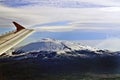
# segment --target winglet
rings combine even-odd
[[[13,25],[14,24],[16,28],[16,32],[21,31],[19,30],[26,29],[24,27],[17,23],[13,21]]]

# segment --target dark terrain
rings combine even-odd
[[[60,80],[119,80],[120,78],[119,71],[120,67],[119,60],[120,58],[116,56],[106,56],[104,57],[87,58],[87,59],[82,58],[62,59],[44,59],[44,60],[37,58],[32,58],[19,60],[15,60],[11,58],[1,59],[0,62],[0,80],[57,80],[55,79]]]

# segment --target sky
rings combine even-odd
[[[15,21],[25,26],[26,28],[35,29],[36,32],[29,37],[21,43],[24,44],[28,42],[37,41],[38,41],[43,38],[52,38],[61,40],[78,41],[85,44],[86,45],[88,45],[103,49],[107,49],[111,50],[118,51],[120,50],[120,44],[119,46],[120,40],[120,0],[13,0],[0,0],[0,34],[4,34],[4,33],[15,29],[13,26],[12,21]]]

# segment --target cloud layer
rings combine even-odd
[[[110,38],[109,38],[105,40],[102,41],[95,46],[96,47],[103,49],[106,49],[114,51],[120,51],[120,47],[119,42],[120,42],[120,38],[112,37]]]
[[[1,3],[8,6],[13,7],[17,7],[28,6],[32,6],[30,5],[34,6],[45,7],[50,7],[65,8],[84,8],[91,7],[89,8],[98,7],[105,7],[105,6],[100,4],[96,4],[88,2],[77,0],[32,0],[34,1],[26,0],[15,0],[14,2],[11,0],[3,0]]]
[[[72,22],[67,25],[64,25],[64,24],[60,26],[55,26],[61,28],[65,27],[68,27],[65,29],[71,28],[70,29],[74,28],[73,29],[73,30],[78,29],[93,29],[97,30],[106,29],[113,29],[114,31],[115,27],[118,31],[120,20],[120,19],[119,15],[120,11],[117,6],[115,13],[114,11],[109,12],[111,11],[108,10],[112,8],[110,7],[106,8],[64,8],[46,7],[43,8],[39,7],[28,7],[18,8],[14,8],[3,6],[1,4],[0,9],[0,17],[1,15],[0,22],[0,26],[9,26],[11,23],[11,21],[16,21],[21,23],[29,27],[29,26],[33,26],[41,24],[52,23],[58,21],[70,21]],[[36,27],[43,28],[43,27],[36,26]],[[54,29],[56,32],[57,27],[56,29]],[[113,25],[111,28],[111,24]],[[50,26],[51,28],[52,30],[52,26]],[[71,26],[69,27],[66,26]],[[114,29],[113,27],[114,25]]]

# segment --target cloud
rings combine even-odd
[[[116,12],[120,12],[120,7],[108,7],[110,8],[107,7],[105,8],[101,8],[102,11],[107,12],[114,12],[112,13]]]
[[[65,32],[78,30],[81,31],[95,32],[108,33],[112,33],[110,32],[105,32],[107,31],[114,30],[111,32],[120,31],[119,28],[120,30],[119,26],[116,30],[116,28],[112,28],[111,26],[111,28],[102,26],[103,27],[91,27],[86,25],[84,26],[79,26],[81,27],[69,25],[67,26],[47,26],[39,27],[35,27],[33,28],[37,31],[44,32],[44,31],[53,32]]]
[[[114,9],[116,8],[116,11],[110,11],[112,12],[106,11],[111,9],[111,7],[103,8],[104,7],[94,8],[64,8],[46,7],[34,6],[30,5],[25,7],[16,8],[8,7],[1,5],[0,6],[0,17],[1,15],[0,22],[0,27],[5,27],[12,26],[11,23],[12,21],[16,21],[22,24],[27,27],[38,29],[41,31],[41,30],[58,32],[63,31],[73,31],[77,29],[78,30],[90,31],[94,31],[99,30],[99,31],[110,30],[119,30],[120,17],[119,16],[120,12],[117,7],[114,7]],[[51,23],[55,22],[59,22],[61,21],[72,21],[68,23],[70,24],[63,25],[65,24],[61,24],[60,26],[52,25],[54,26],[47,25],[49,26],[38,26],[41,24]],[[85,1],[84,1],[80,0],[83,2],[93,3],[93,1],[95,0]],[[113,24],[113,26],[109,26],[112,24]],[[97,4],[97,0],[96,3],[94,2],[96,4]],[[118,25],[114,25],[117,24],[119,24]],[[78,0],[74,0],[76,1]],[[106,24],[107,22],[107,26]]]
[[[81,40],[77,42],[79,42],[83,45],[87,45],[97,48],[101,49],[105,49],[113,51],[120,51],[120,43],[119,45],[120,41],[120,37],[107,37],[106,39],[96,40]]]
[[[80,1],[76,0],[32,0],[34,1],[26,0],[15,0],[14,2],[11,0],[3,0],[2,4],[3,4],[7,6],[14,7],[30,6],[45,7],[50,7],[65,8],[86,8],[90,7],[88,8],[101,7],[106,7],[102,5],[93,4],[95,3],[84,2],[79,0]]]
[[[119,5],[120,1],[120,0],[82,0],[80,1],[92,3],[99,5],[103,5],[113,7],[120,7],[120,3]]]
[[[5,5],[9,7],[19,7],[32,5],[36,4],[38,3],[31,2],[27,0],[14,0],[16,1],[10,0],[2,0],[1,3],[1,4]]]
[[[4,6],[0,6],[0,14],[1,12],[0,17],[1,15],[0,22],[0,26],[6,27],[5,26],[7,25],[8,25],[12,26],[10,25],[12,21],[15,21],[20,22],[20,23],[25,25],[28,26],[38,23],[42,22],[45,23],[43,22],[48,22],[48,20],[47,19],[43,19],[43,16],[37,15],[40,13],[38,12],[34,12],[29,9],[30,10],[25,9],[21,9],[11,8]],[[4,26],[2,25],[6,25]]]
[[[42,31],[55,32],[60,32],[73,31],[75,29],[77,29],[71,26],[45,26],[43,27],[35,27],[34,29],[37,31],[41,31],[42,33]]]
[[[108,38],[104,40],[97,45],[95,46],[102,49],[106,49],[114,51],[119,51],[120,50],[120,46],[119,41],[120,43],[120,38],[116,37],[110,37],[112,38]]]

